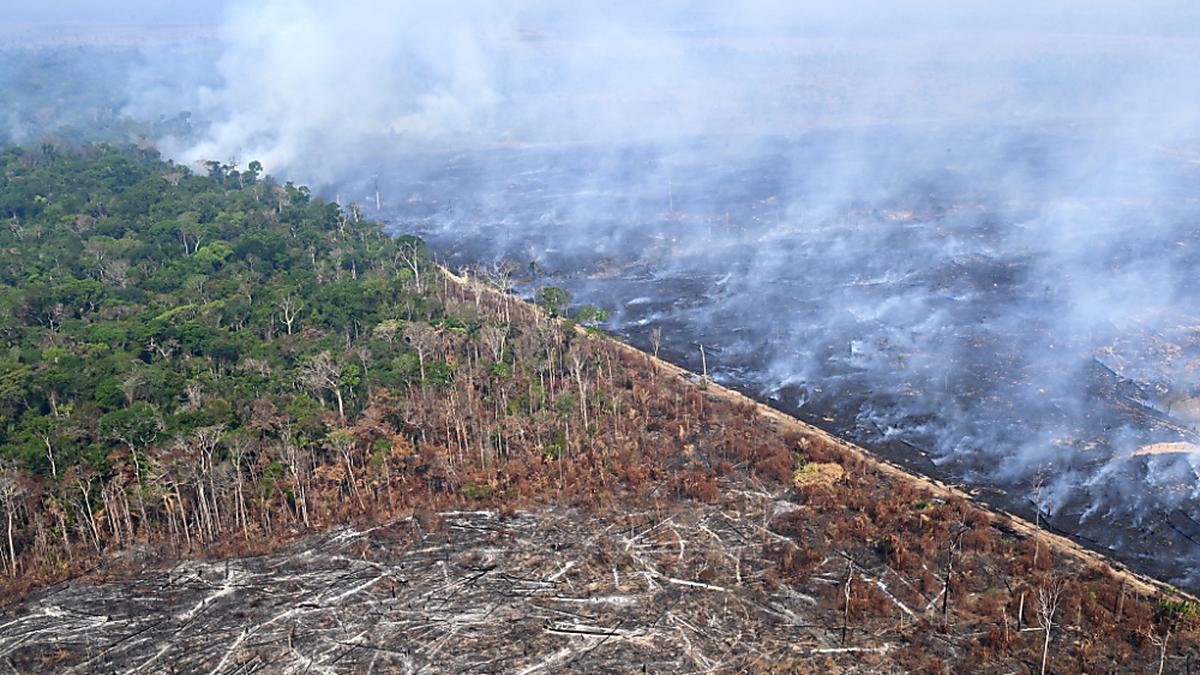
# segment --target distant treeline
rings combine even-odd
[[[210,83],[215,73],[210,65],[216,57],[211,44],[184,46],[112,46],[90,45],[0,49],[0,144],[35,143],[44,137],[72,143],[105,141],[117,143],[169,137],[186,140],[194,132],[191,112],[192,93],[199,87]]]

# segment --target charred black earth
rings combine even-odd
[[[606,328],[648,351],[659,328],[663,357],[699,371],[701,343],[714,378],[926,475],[967,485],[988,503],[1044,520],[1049,526],[1166,581],[1200,591],[1200,490],[1197,430],[1200,417],[1200,296],[1192,279],[1200,264],[1200,209],[1193,189],[1200,170],[1187,149],[1098,146],[1066,129],[1040,135],[1014,129],[870,129],[825,131],[789,138],[695,139],[623,146],[520,147],[411,153],[377,179],[382,216],[399,231],[418,231],[449,266],[508,264],[520,293],[553,284],[613,312]],[[375,184],[359,183],[338,190],[375,210]]]

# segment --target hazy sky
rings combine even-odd
[[[0,23],[73,24],[138,24],[213,23],[218,19],[225,0],[116,0],[99,2],[95,0],[45,0],[30,2],[19,0],[0,0]]]
[[[835,3],[795,0],[765,0],[742,6],[735,2],[718,10],[722,23],[772,24],[779,16],[787,17],[787,24],[794,28],[798,16],[811,28],[895,31],[899,25],[951,28],[973,25],[1005,30],[1050,26],[1063,31],[1080,30],[1131,34],[1148,33],[1193,33],[1200,17],[1200,4],[1187,0],[1144,0],[1139,2],[1103,0],[1062,0],[1052,3],[995,3],[978,0],[913,0],[895,3],[863,0]],[[130,24],[211,23],[218,20],[225,5],[253,6],[267,3],[257,0],[47,0],[38,2],[0,0],[0,23],[67,23]],[[695,0],[664,0],[652,3],[649,14],[702,24],[713,4]],[[602,20],[610,11],[639,13],[639,3],[616,0],[590,9],[582,4],[567,11],[574,15],[592,13]],[[547,9],[547,3],[524,0],[501,3],[514,11],[532,8]],[[400,2],[386,3],[397,6],[437,5],[437,2]],[[336,14],[341,3],[329,2],[325,8]],[[554,15],[553,2],[545,14]]]

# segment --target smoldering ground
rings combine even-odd
[[[1195,451],[1143,454],[1154,443],[1193,443],[1197,421],[1187,411],[1200,393],[1200,306],[1192,279],[1198,263],[1197,203],[1200,10],[1184,2],[1034,4],[859,2],[830,7],[790,3],[620,3],[591,9],[561,2],[388,3],[358,0],[344,3],[249,1],[226,3],[209,80],[183,90],[196,125],[186,134],[163,134],[161,146],[180,160],[263,161],[272,172],[317,186],[330,197],[373,205],[378,184],[385,216],[399,230],[419,229],[453,263],[508,260],[545,271],[527,283],[568,285],[579,298],[616,310],[608,327],[646,346],[653,327],[664,329],[664,354],[698,368],[701,343],[717,376],[934,473],[1006,490],[1009,502],[1033,504],[1105,546],[1133,536],[1173,542],[1173,560],[1187,560],[1200,536]],[[153,106],[134,93],[124,111],[140,115],[163,108],[162,89]]]

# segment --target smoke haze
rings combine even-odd
[[[246,0],[223,4],[213,59],[147,60],[132,70],[124,114],[149,120],[175,106],[193,111],[194,127],[159,138],[166,152],[184,161],[263,162],[271,172],[315,185],[329,196],[372,204],[379,184],[386,218],[399,230],[418,230],[452,262],[537,261],[549,276],[526,282],[568,285],[579,299],[615,309],[610,328],[645,346],[651,327],[664,328],[665,354],[694,368],[703,343],[718,377],[926,472],[979,485],[1002,505],[1027,507],[1036,481],[1044,483],[1044,506],[1060,523],[1105,548],[1135,547],[1158,572],[1195,585],[1186,561],[1200,552],[1200,457],[1195,450],[1200,414],[1200,293],[1193,282],[1200,258],[1200,59],[1200,9],[1190,2],[914,3],[674,2],[661,3],[471,2],[412,3]],[[1173,542],[1175,558],[1150,554],[1165,541]]]

